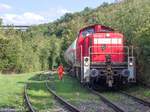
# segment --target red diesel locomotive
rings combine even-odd
[[[66,62],[72,67],[76,77],[83,83],[94,84],[95,82],[99,82],[104,84],[110,87],[122,84],[126,84],[132,82],[136,82],[135,65],[135,59],[133,55],[133,48],[129,49],[129,47],[125,45],[125,38],[122,34],[115,31],[112,28],[97,24],[90,26],[84,28],[80,30],[77,38],[76,39],[66,51],[64,55]]]

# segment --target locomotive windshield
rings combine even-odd
[[[111,32],[114,30],[106,29],[102,29],[98,32],[108,32],[106,33]]]
[[[82,31],[82,37],[85,37],[89,35],[94,33],[94,31],[95,33],[94,28],[88,28]]]

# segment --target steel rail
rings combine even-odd
[[[137,97],[133,96],[132,95],[127,93],[123,91],[120,91],[121,94],[126,95],[126,96],[131,98],[135,101],[139,102],[139,103],[144,105],[145,106],[149,106],[150,108],[150,102],[144,100]]]
[[[63,98],[59,96],[52,90],[48,87],[47,80],[46,83],[46,87],[51,94],[61,103],[65,105],[69,111],[70,110],[72,112],[81,112],[79,109],[68,102],[63,99]]]
[[[88,88],[86,88],[94,94],[100,97],[103,102],[113,109],[117,112],[127,112],[125,111],[112,102],[109,100],[104,96],[100,93],[92,89]]]
[[[27,83],[24,87],[24,96],[25,104],[27,105],[29,112],[36,112],[31,104],[31,101],[30,103],[29,98],[27,94]]]

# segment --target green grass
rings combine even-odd
[[[141,98],[150,102],[150,89],[140,86],[137,86],[129,88],[125,91],[128,92],[130,94],[135,96]]]
[[[31,77],[32,77],[37,73],[28,73],[24,74],[19,74],[15,75],[17,74],[11,75],[4,75],[0,74],[0,108],[7,108],[9,107],[19,109],[23,109],[23,95],[24,85],[27,80]]]
[[[54,101],[56,100],[53,100],[53,97],[48,91],[45,84],[46,84],[45,79],[49,76],[47,75],[38,75],[29,79],[28,87],[27,92],[28,90],[28,95],[32,105],[33,105],[34,109],[39,111],[40,112],[45,112],[49,111],[51,112],[55,107],[55,103]]]
[[[66,99],[70,102],[75,105],[77,105],[81,102],[94,101],[99,101],[97,102],[101,101],[98,99],[100,98],[92,94],[87,90],[85,88],[81,87],[80,83],[76,79],[71,77],[67,75],[65,75],[62,81],[59,80],[57,74],[54,74],[55,78],[54,85],[55,85],[55,89],[56,93]]]

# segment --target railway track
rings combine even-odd
[[[96,95],[100,97],[102,101],[110,107],[117,112],[126,112],[121,108],[119,107],[108,99],[103,95],[100,93],[92,89],[88,88],[87,88],[89,91]]]
[[[150,107],[150,102],[144,100],[134,96],[123,91],[120,91],[120,93],[127,96],[128,97],[129,97],[138,102],[141,104],[144,104],[142,105],[146,106]]]
[[[134,96],[130,95],[129,94],[124,92],[125,91],[114,92],[114,94],[118,94],[119,95],[120,93],[120,97],[123,97],[120,99],[125,99],[126,101],[123,100],[118,103],[116,100],[116,102],[110,99],[109,98],[108,96],[104,94],[89,88],[87,88],[90,92],[100,97],[100,98],[106,105],[114,110],[114,111],[119,112],[136,112],[134,111],[141,112],[150,112],[150,103]],[[54,91],[51,91],[51,93],[54,92],[55,95],[55,92]],[[58,96],[53,95],[56,97]],[[133,107],[131,106],[134,105]],[[129,110],[128,108],[129,106]],[[128,103],[130,104],[127,104]]]
[[[81,112],[78,108],[71,104],[61,97],[56,94],[48,85],[48,81],[46,81],[46,87],[51,94],[55,97],[55,99],[65,106],[65,108],[71,112]],[[47,80],[48,80],[48,79],[47,78]]]
[[[47,89],[57,100],[58,101],[62,104],[63,104],[63,105],[65,109],[63,110],[69,110],[69,112],[82,112],[80,110],[66,101],[61,97],[56,94],[53,90],[48,87],[48,81],[44,81],[46,82],[46,87]],[[30,101],[28,96],[27,91],[28,84],[27,83],[24,87],[24,97],[25,105],[29,112],[35,112],[38,111],[34,109]],[[40,80],[44,80],[46,79],[42,79],[42,74],[38,77],[40,77]],[[44,75],[46,74],[44,73],[43,73]],[[63,112],[60,110],[59,110],[59,111]]]
[[[131,95],[123,91],[115,92],[113,92],[113,93],[115,97],[118,93],[118,96],[120,93],[120,97],[123,97],[121,98],[125,97],[126,101],[121,100],[123,101],[119,102],[121,103],[119,104],[116,99],[116,101],[111,100],[106,94],[107,93],[101,93],[98,91],[88,88],[87,88],[89,91],[96,95],[100,97],[102,101],[110,107],[117,112],[136,112],[134,111],[141,112],[150,112],[150,102],[144,100]],[[128,105],[124,104],[126,103],[124,102],[129,103]],[[132,109],[131,110],[132,105],[134,105]],[[128,108],[130,109],[127,109]]]
[[[108,100],[108,104],[111,104],[112,102],[113,106],[110,105],[111,107],[117,111],[118,111],[117,108],[119,107],[122,112],[150,112],[150,109],[149,102],[145,101],[134,96],[130,95],[129,94],[122,91],[118,91],[120,92],[103,93],[101,95],[102,99],[103,97],[107,99],[105,100]],[[97,94],[99,94],[98,92]]]
[[[119,102],[119,104],[118,104],[118,101],[116,102],[110,99],[109,99],[109,97],[103,93],[100,93],[101,92],[95,91],[96,90],[90,89],[90,88],[87,88],[91,93],[95,94],[96,96],[99,96],[101,100],[102,101],[110,108],[112,108],[113,110],[117,112],[136,112],[131,109],[128,110],[128,109],[126,110],[126,108],[128,108],[128,105],[124,104],[124,101],[122,100],[121,102]],[[46,77],[44,79],[41,77],[42,75],[40,75],[40,79],[42,80],[42,79],[45,80],[45,85],[47,89],[54,97],[58,103],[61,103],[60,108],[64,109],[64,110],[67,110],[67,112],[69,111],[69,112],[81,112],[81,110],[75,106],[66,101],[66,100],[56,94],[56,92],[53,90],[54,88],[50,87],[48,83],[49,83],[49,80],[52,79],[51,76]],[[139,109],[140,111],[137,111],[137,112],[150,112],[150,111],[149,111],[150,110],[149,106],[150,107],[150,102],[145,101],[141,99],[131,95],[123,91],[119,91],[119,92],[114,92],[114,96],[115,94],[120,94],[120,97],[125,97],[124,99],[127,99],[127,101],[129,101],[130,102],[130,100],[132,100],[132,102],[134,102],[134,104],[133,104],[135,107],[132,108],[135,108],[135,110],[137,109]],[[26,105],[28,109],[30,112],[35,112],[34,108],[32,106],[30,102],[27,94],[27,85],[25,86],[25,88],[24,88],[24,97],[25,97],[25,102],[26,102]],[[142,109],[139,109],[141,107],[142,108],[143,106],[144,110],[143,111],[141,111]],[[144,105],[141,107],[141,105]],[[129,106],[129,109],[131,106]],[[137,107],[140,106],[139,108]],[[50,77],[50,79],[48,79]],[[138,105],[136,106],[136,104]],[[50,74],[50,73],[49,73]],[[132,103],[131,104],[132,104]],[[63,108],[62,108],[63,107]],[[146,108],[145,108],[146,107]],[[149,110],[148,109],[149,109]],[[146,111],[145,111],[146,110]]]
[[[100,97],[97,97],[99,100],[96,100],[100,103],[95,103],[97,102],[93,100],[92,102],[91,100],[89,101],[86,99],[85,98],[86,102],[87,103],[81,101],[83,100],[80,100],[76,106],[75,106],[69,103],[69,104],[67,104],[68,102],[66,100],[59,96],[58,97],[55,91],[54,92],[55,87],[51,86],[53,87],[49,87],[49,86],[53,85],[51,83],[48,87],[48,85],[47,81],[46,84],[47,88],[59,102],[64,104],[68,108],[69,105],[69,109],[66,110],[70,110],[72,112],[115,112],[115,110],[107,105],[101,100],[98,98]],[[47,80],[51,80],[50,79],[54,80],[50,77],[51,78]],[[119,112],[123,112],[121,111],[116,111]],[[91,94],[95,95],[92,93],[91,93]],[[70,106],[70,105],[71,105],[71,109]],[[73,109],[72,107],[73,106]]]
[[[24,88],[24,94],[25,106],[27,106],[29,112],[36,112],[33,107],[29,100],[29,98],[27,92],[27,83]]]

